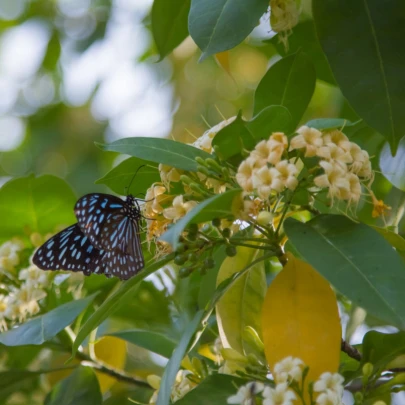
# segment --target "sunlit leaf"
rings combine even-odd
[[[324,372],[337,372],[340,359],[341,331],[339,313],[335,295],[327,281],[321,276],[307,263],[295,258],[292,254],[288,254],[288,263],[271,283],[265,298],[262,311],[262,331],[266,358],[273,371],[276,363],[289,356],[298,357],[309,367],[308,381],[314,381]]]
[[[76,199],[75,195],[65,181],[54,176],[48,175],[37,177],[31,175],[27,177],[15,179],[8,182],[0,189],[0,215],[1,219],[0,236],[0,240],[4,240],[19,235],[23,235],[24,230],[32,232],[37,231],[41,233],[45,233],[54,231],[56,226],[63,224],[69,225],[75,221],[73,210]]]
[[[151,161],[159,164],[160,163],[180,169],[191,171],[197,171],[197,164],[194,159],[198,156],[204,159],[212,157],[211,155],[195,147],[167,139],[144,137],[135,137],[133,138],[126,138],[118,140],[110,144],[104,144],[96,143],[97,146],[106,151],[113,151]]]
[[[402,297],[405,289],[405,265],[403,260],[388,242],[376,231],[367,225],[353,222],[346,217],[338,215],[321,215],[304,224],[290,218],[285,221],[284,227],[291,243],[303,258],[309,263],[322,275],[341,293],[376,317],[400,328],[405,328],[405,302]]]
[[[95,182],[97,184],[106,184],[110,189],[118,194],[123,195],[131,194],[136,196],[142,193],[145,194],[148,187],[155,182],[160,181],[159,173],[157,168],[158,164],[154,162],[150,162],[136,157],[132,157],[123,161],[115,167],[104,176]],[[142,165],[147,165],[143,167],[137,172]],[[131,185],[130,189],[127,188]]]
[[[397,151],[395,156],[392,156],[390,148],[388,143],[385,144],[381,151],[379,160],[379,164],[382,172],[389,182],[399,189],[405,192],[405,137],[399,143]]]
[[[225,51],[234,47],[244,40],[258,23],[260,18],[266,11],[269,5],[268,0],[251,0],[248,5],[238,0],[192,0],[189,18],[189,32],[195,42],[203,52],[201,59],[203,59],[210,55]]]
[[[287,56],[272,65],[260,82],[256,90],[254,98],[254,114],[258,114],[262,110],[267,107],[273,105],[280,105],[286,107],[290,113],[292,118],[292,124],[294,128],[298,125],[312,97],[315,88],[316,76],[315,70],[311,61],[302,51],[297,53]]]
[[[354,124],[349,121],[344,119],[338,118],[322,118],[320,119],[315,119],[308,121],[305,125],[309,127],[317,128],[319,130],[340,129],[344,131],[344,128],[349,127]]]
[[[225,348],[231,348],[242,354],[249,354],[249,348],[242,338],[245,327],[250,326],[261,336],[261,324],[260,319],[257,315],[261,309],[267,286],[263,261],[254,267],[245,275],[238,280],[222,297],[216,306],[217,323],[222,344]],[[219,271],[217,279],[218,284],[244,268],[254,260],[258,256],[258,251],[251,248],[237,247],[237,256],[225,258]]]
[[[0,343],[8,346],[39,345],[53,338],[58,333],[73,322],[76,318],[95,298],[96,293],[87,297],[64,304],[45,314],[32,319],[14,328],[0,334]]]
[[[405,25],[399,15],[405,15],[405,2],[389,1],[382,6],[381,2],[377,0],[362,1],[314,0],[313,5],[313,13],[318,37],[337,81],[344,95],[358,115],[369,125],[386,137],[390,144],[392,151],[396,151],[399,142],[405,133],[405,76],[398,72],[405,71],[405,49],[403,45],[403,39],[405,35]]]
[[[169,1],[165,0],[154,0],[152,8],[152,33],[157,47],[160,54],[160,61],[181,43],[188,35],[188,15],[189,13],[191,0],[173,0]]]

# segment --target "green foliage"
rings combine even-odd
[[[241,190],[235,189],[209,198],[195,207],[195,208],[190,211],[167,231],[161,238],[162,240],[171,244],[175,251],[179,243],[179,237],[181,234],[190,223],[195,223],[206,222],[216,218],[223,218],[232,217],[235,215],[233,203],[240,196]]]
[[[154,39],[160,55],[160,61],[182,42],[188,35],[188,15],[189,13],[191,0],[175,0],[169,2],[165,0],[157,0],[153,2],[151,18],[152,16],[152,31]]]
[[[103,402],[97,378],[93,370],[89,367],[79,367],[68,377],[54,386],[54,387],[45,400],[45,405],[90,405],[88,404],[97,405],[101,405]]]
[[[204,310],[199,310],[195,315],[192,321],[188,325],[178,345],[168,363],[163,374],[156,405],[170,405],[170,398],[174,382],[181,363],[188,350],[197,331],[201,327],[201,323],[205,314]]]
[[[95,298],[95,293],[82,299],[69,302],[59,306],[53,310],[26,322],[16,328],[10,330],[0,334],[0,343],[9,346],[38,345],[50,340],[66,327],[70,325],[77,317]]]
[[[160,180],[157,163],[144,160],[136,157],[132,157],[125,160],[115,167],[104,176],[96,181],[96,184],[105,184],[113,191],[118,194],[123,195],[131,194],[135,196],[142,193],[144,194],[150,185]],[[137,170],[143,165],[146,165],[146,167],[141,168],[137,174]]]
[[[133,330],[129,330],[121,331],[109,334],[110,336],[114,336],[122,339],[128,342],[143,348],[167,358],[170,358],[176,346],[177,342],[169,338],[162,334],[154,332],[143,330],[135,329]]]
[[[383,174],[394,186],[403,191],[405,191],[405,139],[403,138],[400,142],[395,156],[392,156],[389,145],[388,143],[385,143],[380,155],[379,163],[381,170]]]
[[[243,380],[237,377],[223,374],[215,374],[208,377],[192,391],[187,394],[181,399],[175,402],[179,405],[206,405],[225,404],[229,396],[234,395],[237,387],[243,384]]]
[[[318,37],[337,81],[344,95],[355,110],[365,122],[386,137],[390,144],[392,150],[395,154],[399,142],[405,132],[405,119],[403,113],[405,106],[405,77],[399,73],[405,69],[405,51],[402,45],[405,34],[405,25],[397,16],[405,13],[405,3],[396,1],[389,1],[382,7],[380,1],[376,0],[360,2],[329,0],[313,0],[313,13]]]
[[[287,108],[291,115],[293,128],[297,126],[303,115],[312,97],[315,88],[316,74],[311,60],[303,52],[299,52],[285,57],[279,61],[272,65],[260,82],[255,92],[254,105],[254,113],[257,114],[265,108],[272,105],[280,105]]]
[[[405,287],[403,275],[405,268],[404,262],[387,241],[376,231],[364,224],[357,224],[345,217],[336,215],[321,215],[304,224],[292,219],[287,219],[284,226],[289,239],[301,256],[329,281],[338,291],[375,316],[402,329],[405,329],[405,305],[401,294]]]
[[[244,40],[258,23],[260,18],[268,7],[268,0],[251,0],[249,4],[236,0],[192,0],[189,18],[189,32],[195,42],[203,52],[201,59],[203,59],[210,55],[231,49]]]
[[[102,149],[106,151],[113,151],[129,155],[157,163],[160,163],[180,169],[191,171],[197,171],[197,164],[194,158],[199,157],[203,159],[211,158],[211,155],[201,150],[185,144],[167,139],[137,137],[135,138],[127,138],[116,141],[110,144],[96,144]]]
[[[14,179],[6,183],[0,190],[0,211],[1,215],[0,240],[4,241],[21,234],[23,230],[28,234],[36,231],[41,233],[54,232],[56,227],[62,224],[68,225],[74,222],[75,218],[73,213],[73,209],[76,199],[70,187],[63,180],[51,175],[46,175],[38,177],[32,175],[22,178]]]
[[[351,122],[344,119],[337,118],[333,119],[327,119],[329,118],[321,119],[323,118],[319,119],[316,119],[308,121],[305,125],[309,127],[317,128],[319,130],[341,129],[346,130],[349,126],[349,128],[353,125]]]

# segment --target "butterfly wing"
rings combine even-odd
[[[126,217],[124,207],[125,202],[119,198],[111,195],[98,193],[93,193],[84,196],[78,200],[75,206],[75,214],[78,220],[78,224],[82,232],[89,238],[92,245],[98,249],[106,249],[111,250],[117,248],[117,246],[112,247],[111,236],[119,225]]]
[[[89,238],[82,233],[79,226],[75,224],[63,230],[51,238],[46,242],[36,251],[32,260],[35,265],[41,269],[46,270],[58,270],[81,271],[86,275],[93,273],[102,273],[103,268],[97,264],[103,256],[104,252],[97,249],[92,245]]]

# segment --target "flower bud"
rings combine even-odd
[[[210,158],[209,158],[205,160],[206,165],[212,169],[217,171],[222,172],[222,168],[214,159]]]
[[[35,232],[30,235],[30,240],[33,246],[35,247],[39,247],[44,241],[42,235],[41,235],[37,232]]]
[[[189,176],[183,174],[183,175],[180,176],[180,180],[184,183],[186,184],[190,184],[194,182],[193,181]]]
[[[206,176],[210,176],[209,170],[205,167],[200,165],[197,166],[197,171],[205,175]]]
[[[195,156],[195,161],[200,165],[205,166],[206,164],[205,165],[205,160],[199,156],[197,156],[196,158]]]
[[[257,217],[257,223],[262,226],[266,226],[272,222],[274,218],[274,215],[271,213],[267,211],[260,211]]]
[[[373,366],[372,364],[368,362],[369,363],[365,363],[362,368],[362,372],[365,379],[368,380],[371,375],[372,375],[373,371]]]

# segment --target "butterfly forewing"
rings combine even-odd
[[[33,263],[38,267],[44,270],[59,270],[82,271],[86,274],[90,274],[91,272],[95,272],[94,267],[94,263],[100,259],[104,252],[93,247],[88,237],[83,234],[77,224],[75,224],[60,232],[51,238],[36,251],[33,258]]]

